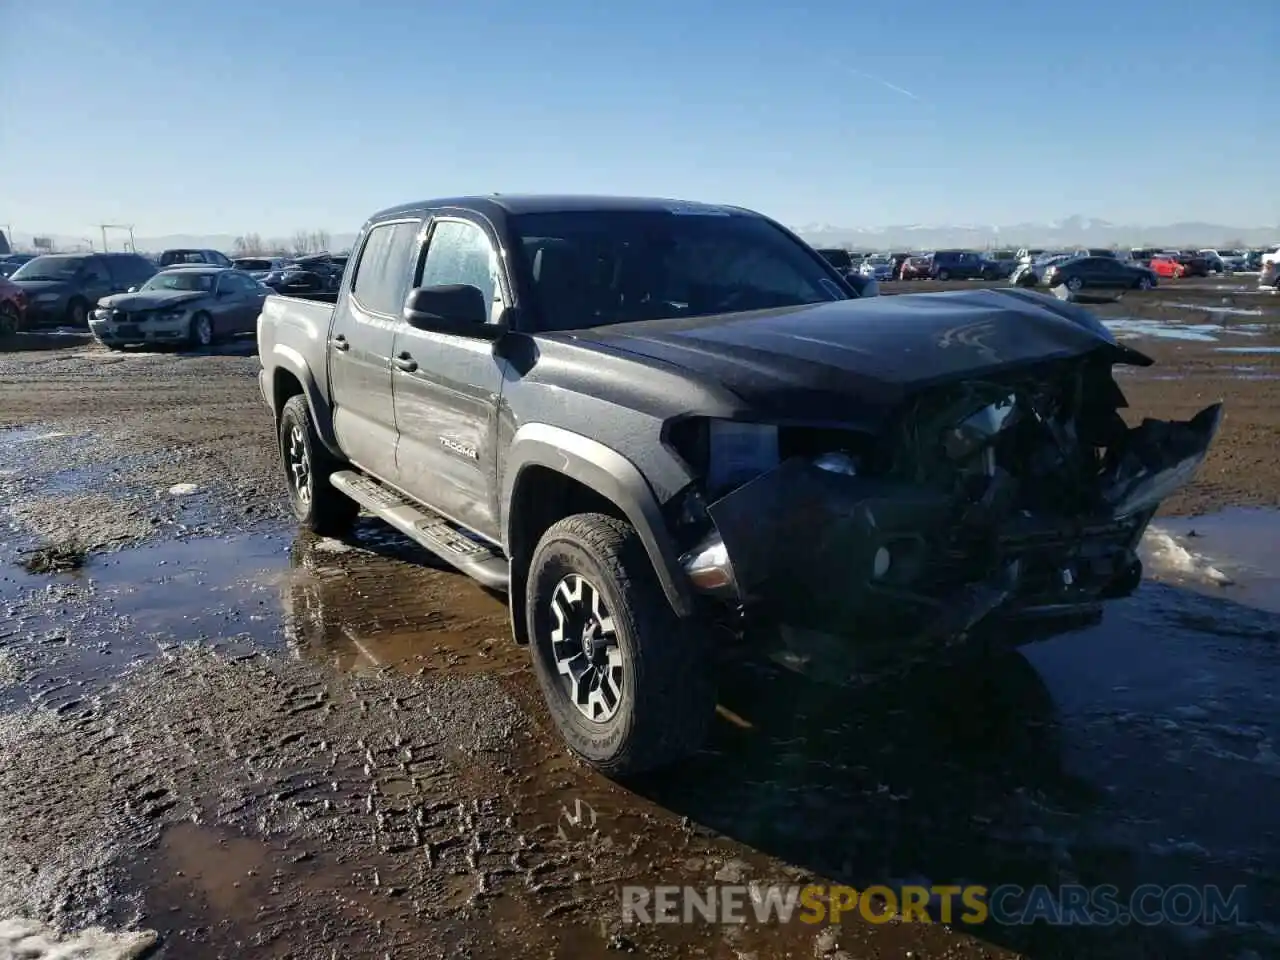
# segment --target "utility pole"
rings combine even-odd
[[[108,250],[107,237],[107,229],[129,230],[130,238],[130,248],[134,248],[133,239],[133,225],[119,224],[108,224],[99,224],[102,235],[102,249],[104,253]]]

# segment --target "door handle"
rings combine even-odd
[[[347,351],[350,346],[345,336],[346,335],[339,334],[331,338],[329,342],[333,349],[340,351]]]
[[[418,370],[418,363],[406,352],[402,352],[399,356],[395,357],[393,362],[398,369],[404,372],[410,373]]]

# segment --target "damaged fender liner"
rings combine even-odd
[[[1214,404],[1186,422],[1148,420],[1127,432],[1122,450],[1097,481],[1102,507],[1090,516],[1034,516],[1022,509],[974,522],[964,519],[968,506],[949,493],[920,484],[828,472],[802,457],[792,458],[714,502],[707,508],[729,556],[739,601],[762,606],[789,623],[840,633],[886,628],[941,640],[963,634],[987,618],[1080,612],[1097,608],[1101,601],[1131,593],[1142,577],[1135,547],[1161,500],[1192,479],[1221,423],[1222,404]]]

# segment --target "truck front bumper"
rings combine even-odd
[[[1107,511],[1089,517],[1034,517],[1021,510],[985,517],[960,509],[951,497],[919,486],[829,472],[802,458],[793,458],[709,505],[714,530],[680,560],[694,590],[720,601],[765,607],[786,623],[832,632],[882,630],[886,637],[910,635],[941,639],[962,635],[993,614],[1007,619],[1073,616],[1097,609],[1102,601],[1131,594],[1142,578],[1136,546],[1160,502],[1192,478],[1220,425],[1221,407],[1215,404],[1188,422],[1147,421],[1144,449],[1158,451],[1140,463],[1125,463],[1106,480]]]

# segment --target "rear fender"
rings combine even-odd
[[[278,373],[282,371],[289,373],[300,383],[308,404],[316,431],[322,442],[335,457],[343,458],[334,430],[331,411],[326,399],[321,392],[308,365],[300,352],[288,345],[278,343],[273,345],[270,355],[273,362],[272,373],[272,406],[274,416],[278,419],[280,410],[274,399]]]

